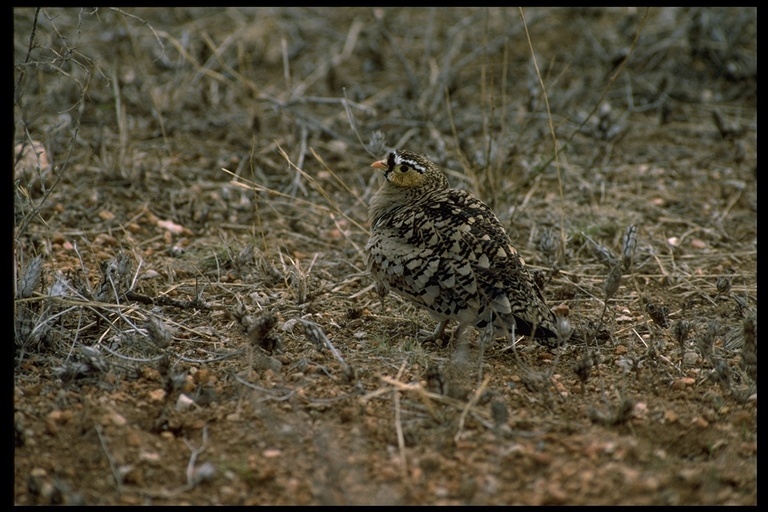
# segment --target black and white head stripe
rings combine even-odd
[[[426,172],[426,167],[419,156],[407,150],[394,150],[389,153],[387,159],[387,165],[390,170],[398,170],[398,166],[404,165],[420,173],[420,174]]]

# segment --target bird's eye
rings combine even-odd
[[[401,165],[403,166],[400,166],[399,170],[404,173],[408,171],[409,167],[405,165]]]

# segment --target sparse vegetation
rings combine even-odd
[[[16,8],[14,13],[14,362],[15,504],[31,504],[605,504],[757,504],[756,8],[461,8],[221,8],[133,9]],[[549,300],[580,334],[579,341],[551,351],[527,340],[486,347],[478,380],[478,347],[422,346],[418,330],[434,326],[423,312],[392,294],[381,301],[364,266],[368,202],[381,178],[368,165],[391,147],[418,149],[448,171],[452,185],[471,189],[495,209]]]

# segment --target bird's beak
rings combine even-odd
[[[387,170],[388,168],[387,161],[385,160],[379,160],[371,164],[371,168],[372,167],[383,170]]]

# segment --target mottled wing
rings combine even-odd
[[[473,312],[480,306],[475,279],[471,270],[471,266],[463,257],[465,243],[461,236],[456,240],[458,232],[451,233],[450,221],[436,205],[421,204],[393,210],[382,216],[373,228],[367,247],[369,269],[376,280],[427,309],[438,319],[450,318],[465,322],[473,320]]]
[[[479,319],[482,323],[491,314],[495,324],[509,328],[513,322],[516,327],[516,333],[544,338],[554,336],[554,316],[545,301],[540,291],[498,219],[488,206],[462,190],[448,191],[449,203],[454,205],[451,218],[458,224],[458,230],[463,233],[470,249],[468,257],[477,285],[481,303],[487,304],[490,311],[479,311]]]

